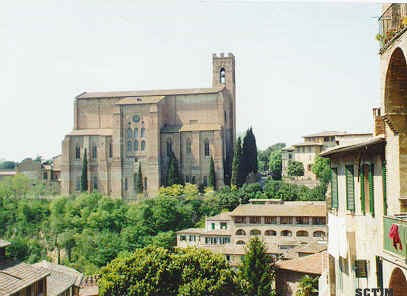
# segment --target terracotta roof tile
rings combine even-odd
[[[321,274],[326,266],[328,258],[326,250],[322,252],[290,260],[280,261],[277,263],[277,267],[280,269],[293,271],[298,272],[314,274]]]
[[[326,206],[325,202],[304,202],[300,203],[294,202],[285,202],[282,204],[262,204],[258,205],[254,204],[248,204],[240,205],[229,215],[234,216],[307,216],[322,217],[326,216]]]

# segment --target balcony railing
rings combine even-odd
[[[394,217],[384,216],[383,227],[384,233],[383,231],[384,239],[384,250],[393,254],[397,255],[405,260],[407,259],[407,216],[400,216]],[[390,229],[393,224],[398,224],[398,230],[400,238],[402,245],[402,249],[401,251],[398,244],[397,249],[393,246],[393,240],[389,236]]]
[[[407,3],[393,3],[386,9],[379,19],[379,32],[375,38],[380,42],[381,48],[381,52],[385,50],[393,41],[407,29]]]

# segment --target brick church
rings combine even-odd
[[[135,178],[140,166],[142,171],[144,196],[152,198],[165,183],[169,157],[173,153],[177,160],[180,172],[185,182],[199,184],[207,184],[209,175],[210,158],[214,159],[217,187],[222,186],[230,177],[230,172],[236,128],[235,75],[235,58],[232,53],[219,55],[213,54],[212,61],[212,88],[135,91],[103,92],[84,92],[76,97],[74,103],[74,129],[64,137],[62,145],[61,186],[62,195],[80,191],[80,182],[85,151],[88,159],[88,191],[98,191],[103,194],[133,200],[141,195],[136,193]]]

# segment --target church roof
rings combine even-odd
[[[160,102],[165,96],[145,96],[141,97],[127,97],[119,100],[116,104],[117,105],[125,105],[144,104],[152,104]]]
[[[221,92],[224,88],[224,86],[220,86],[222,87],[208,88],[179,89],[157,90],[151,90],[129,91],[123,91],[101,92],[85,92],[81,94],[76,97],[78,99],[101,98],[118,98],[137,97],[156,96],[179,95],[183,95],[206,94],[212,94]]]
[[[85,136],[83,135],[90,136],[94,135],[97,136],[111,136],[113,133],[112,129],[80,129],[76,130],[73,130],[67,135],[72,136]]]

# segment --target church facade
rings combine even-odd
[[[212,88],[161,90],[106,92],[85,92],[77,96],[74,103],[74,129],[64,137],[62,145],[61,184],[61,194],[69,194],[80,191],[83,160],[85,153],[88,161],[88,191],[97,191],[110,196],[133,200],[140,196],[136,189],[136,175],[141,168],[144,196],[152,198],[166,182],[168,164],[171,154],[177,159],[180,173],[186,183],[208,184],[210,161],[212,157],[215,165],[216,186],[222,186],[229,178],[235,137],[236,121],[235,57],[230,53],[212,56]]]

